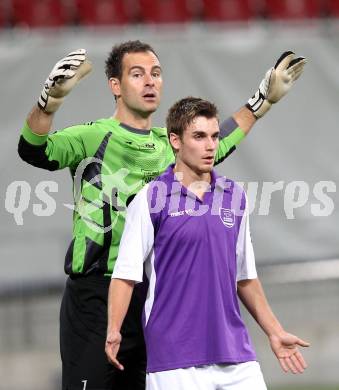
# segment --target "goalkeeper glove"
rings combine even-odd
[[[252,98],[249,99],[246,107],[250,109],[257,118],[262,117],[271,107],[271,105],[279,101],[291,88],[294,83],[300,76],[306,63],[306,59],[302,57],[295,58],[295,54],[291,51],[285,51],[277,61],[274,67],[268,70],[257,91]]]
[[[65,57],[56,63],[45,83],[38,102],[38,106],[44,111],[48,113],[54,113],[62,103],[64,98],[80,80],[80,79],[84,77],[91,71],[92,67],[91,63],[86,58],[86,49],[79,49],[70,53]]]

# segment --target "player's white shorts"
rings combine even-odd
[[[259,363],[254,361],[232,365],[209,365],[164,371],[153,373],[148,373],[146,377],[146,390],[235,390],[247,390],[251,389],[260,390],[267,390],[260,367]]]

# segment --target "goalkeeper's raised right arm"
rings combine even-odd
[[[37,135],[46,135],[51,130],[53,119],[53,115],[61,105],[65,97],[81,79],[87,75],[91,71],[92,67],[91,63],[87,59],[86,49],[79,49],[70,53],[56,63],[45,82],[40,96],[37,103],[28,115],[27,119],[27,123],[30,129]]]
[[[82,144],[79,131],[76,129],[70,132],[63,132],[60,143],[54,142],[52,146],[48,144],[49,136],[53,121],[54,114],[62,103],[65,97],[81,79],[87,75],[91,70],[91,63],[87,60],[86,49],[79,49],[70,53],[56,63],[45,82],[40,96],[37,103],[28,115],[20,139],[18,150],[20,157],[25,161],[32,165],[51,170],[60,169],[66,166],[71,166],[76,164],[84,155]]]

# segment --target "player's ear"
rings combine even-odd
[[[181,141],[181,140],[179,135],[174,133],[170,133],[169,138],[170,143],[173,149],[177,150],[176,151],[180,149]]]
[[[121,95],[121,91],[120,80],[117,78],[116,78],[113,77],[108,80],[109,86],[114,96],[115,95],[117,97]]]

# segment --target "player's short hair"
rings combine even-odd
[[[147,52],[149,51],[153,53],[158,57],[155,51],[149,44],[141,42],[140,40],[135,40],[133,41],[128,41],[114,46],[108,56],[105,63],[105,72],[108,79],[113,77],[119,79],[121,82],[122,72],[122,63],[124,55],[128,53],[132,53]]]
[[[176,102],[169,110],[167,116],[166,121],[168,136],[172,133],[179,135],[181,139],[185,130],[192,122],[196,117],[201,116],[205,117],[209,119],[214,118],[218,118],[218,111],[216,106],[212,103],[206,100],[200,98],[192,97],[186,97]]]

